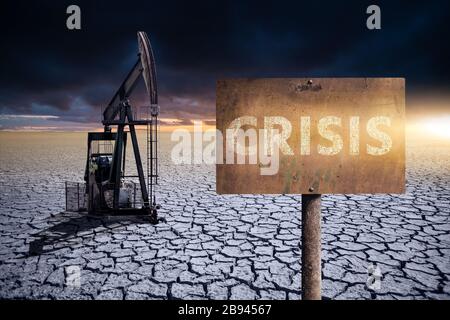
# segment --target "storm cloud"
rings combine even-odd
[[[193,119],[211,119],[215,117],[215,80],[225,77],[314,77],[319,76],[406,77],[408,98],[428,91],[444,95],[448,94],[450,82],[450,49],[449,38],[450,5],[448,1],[403,1],[375,2],[381,7],[382,29],[371,31],[366,28],[366,8],[373,2],[361,1],[330,2],[320,1],[274,1],[270,2],[252,1],[221,2],[211,1],[129,1],[2,1],[1,10],[4,14],[1,23],[2,40],[0,86],[0,115],[39,115],[56,117],[45,118],[47,122],[99,123],[101,108],[106,105],[137,58],[136,31],[146,31],[151,41],[156,58],[162,118],[179,119],[184,124]],[[70,31],[66,28],[66,9],[72,3],[81,7],[82,30]],[[145,95],[141,87],[136,89],[135,104],[145,104]],[[12,127],[14,120],[3,118],[0,129]]]

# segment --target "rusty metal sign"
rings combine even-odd
[[[405,193],[405,83],[403,78],[325,78],[309,79],[297,78],[281,79],[269,78],[265,79],[240,79],[218,80],[217,85],[217,101],[216,106],[217,144],[216,185],[218,194],[316,194],[339,193],[345,194],[366,193]]]

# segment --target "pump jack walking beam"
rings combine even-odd
[[[158,105],[158,100],[156,78],[155,61],[149,40],[145,32],[138,32],[139,52],[139,58],[113,97],[103,113],[103,124],[108,125],[108,122],[113,121],[119,112],[120,110],[120,104],[130,96],[140,76],[143,76],[150,102],[151,105]]]
[[[106,108],[103,113],[103,123],[114,120],[120,111],[121,104],[125,99],[129,98],[138,80],[141,75],[143,70],[140,59],[138,60],[121,85]]]

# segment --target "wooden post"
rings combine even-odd
[[[302,195],[302,278],[302,300],[321,300],[321,194],[308,194],[306,195]]]

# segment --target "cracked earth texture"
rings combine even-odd
[[[215,167],[206,165],[173,165],[169,160],[170,147],[161,148],[161,177],[158,198],[162,206],[160,214],[167,222],[154,226],[138,218],[96,218],[77,213],[64,213],[64,181],[81,181],[85,158],[85,133],[0,133],[0,298],[61,299],[301,299],[301,246],[300,195],[274,196],[249,195],[239,196],[218,196],[215,192]],[[408,141],[407,156],[407,193],[403,195],[324,195],[322,203],[322,257],[323,297],[334,299],[450,299],[450,142],[414,144]],[[367,289],[368,267],[375,263],[381,272],[380,290]],[[80,288],[69,284],[68,266],[77,266],[80,271]],[[168,145],[168,136],[164,136],[162,145]]]

